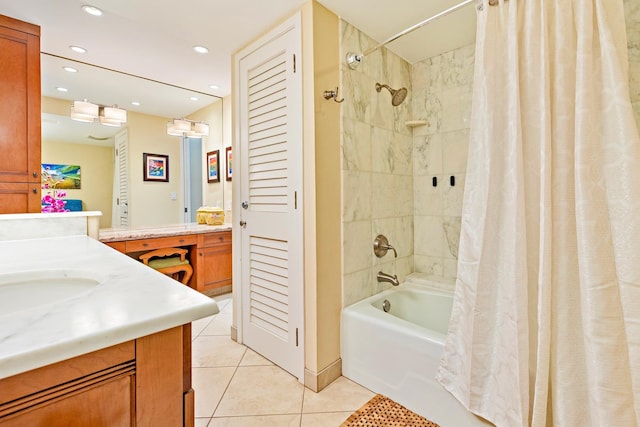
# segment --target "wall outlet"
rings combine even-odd
[[[177,198],[177,193],[175,192],[170,192],[170,199],[172,200],[176,200]]]

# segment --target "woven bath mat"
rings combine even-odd
[[[439,427],[439,425],[430,421],[406,408],[398,403],[382,395],[378,394],[350,416],[347,420],[342,423],[340,427]]]

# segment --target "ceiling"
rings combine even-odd
[[[41,26],[41,49],[44,54],[42,65],[43,95],[66,99],[87,99],[105,105],[118,104],[122,107],[134,110],[127,95],[152,83],[156,84],[141,92],[150,97],[140,108],[141,112],[169,117],[185,116],[212,101],[205,94],[221,97],[231,94],[231,55],[300,7],[308,0],[185,0],[181,1],[153,0],[0,0],[0,13]],[[379,42],[457,3],[461,0],[318,0],[322,4]],[[467,7],[420,29],[388,45],[389,48],[412,63],[473,42],[475,34],[475,12],[472,6]],[[99,66],[76,64],[79,72],[72,75],[62,70],[63,61],[61,57]],[[90,4],[104,10],[104,15],[97,18],[81,11],[82,4]],[[202,99],[194,103],[185,100],[189,97],[177,98],[177,86]],[[70,44],[88,48],[88,53],[80,54],[69,50]],[[200,54],[192,50],[193,45],[205,45],[210,53]],[[105,73],[104,69],[120,71],[120,75],[106,74],[96,80],[93,73]],[[70,87],[68,94],[56,92],[57,86]],[[136,79],[131,83],[128,75],[143,76],[146,80]],[[166,83],[163,90],[158,89],[157,82]],[[210,89],[211,84],[217,85],[219,89]],[[163,109],[168,104],[172,110]],[[95,81],[105,82],[96,86]]]

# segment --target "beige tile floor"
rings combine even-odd
[[[196,394],[195,408],[196,416],[196,427],[272,427],[337,427],[352,413],[373,397],[374,393],[342,376],[319,393],[307,389],[294,377],[247,347],[230,340],[230,330],[232,315],[231,294],[214,297],[220,308],[219,314],[192,323],[193,344],[192,348],[193,384]]]

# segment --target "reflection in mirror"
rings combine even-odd
[[[67,190],[67,199],[80,200],[83,210],[98,210],[102,212],[100,228],[128,226],[135,227],[167,225],[195,221],[195,205],[226,207],[230,206],[230,185],[223,181],[209,184],[205,160],[207,152],[218,150],[224,152],[223,136],[223,101],[219,97],[51,55],[42,54],[42,164],[80,165],[80,188]],[[108,106],[116,105],[127,110],[127,122],[119,128],[71,120],[69,116],[71,102],[84,99],[96,104]],[[210,134],[198,140],[167,135],[167,122],[176,117],[209,123]],[[144,181],[143,176],[143,157],[144,153],[166,156],[168,181]],[[220,170],[224,171],[224,156],[220,155]],[[65,71],[65,67],[72,67],[76,72]],[[225,202],[225,186],[228,196]]]

